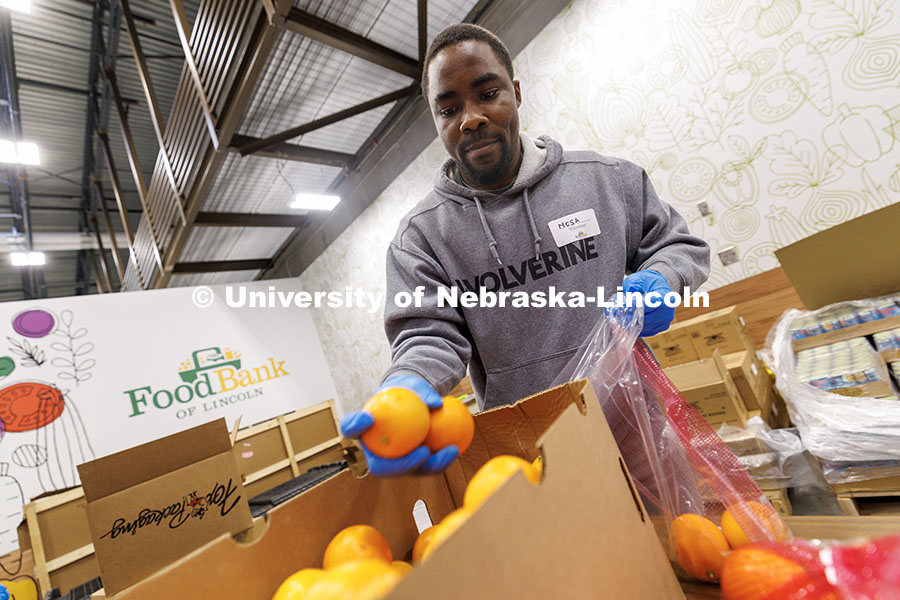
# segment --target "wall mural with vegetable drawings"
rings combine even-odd
[[[900,192],[900,0],[573,0],[513,61],[522,90],[521,125],[529,135],[551,134],[569,149],[588,149],[634,161],[646,169],[659,193],[685,217],[694,233],[709,241],[713,252],[734,245],[739,261],[724,268],[714,256],[707,290],[777,267],[774,250],[823,229],[898,201]],[[300,277],[306,289],[384,288],[384,252],[402,216],[430,190],[435,171],[447,154],[436,139]],[[380,316],[353,311],[321,309],[313,314],[345,410],[359,407],[376,386],[390,359]],[[704,200],[711,213],[703,217],[696,206]]]
[[[94,452],[78,407],[78,386],[91,378],[96,361],[91,356],[94,347],[86,328],[78,326],[75,313],[65,309],[59,314],[39,306],[32,306],[13,316],[9,323],[0,323],[5,356],[0,356],[0,508],[0,555],[18,546],[16,529],[22,519],[22,504],[35,495],[78,485],[77,465],[94,458]],[[23,489],[22,480],[27,481],[27,495]],[[7,572],[10,577],[19,573]]]

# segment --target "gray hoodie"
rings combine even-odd
[[[709,245],[690,234],[683,217],[658,198],[645,171],[634,163],[585,151],[564,152],[558,143],[546,136],[533,140],[522,134],[523,158],[514,186],[497,195],[473,190],[452,181],[453,160],[447,160],[437,175],[433,191],[404,217],[387,252],[385,328],[392,350],[392,365],[383,378],[409,373],[426,379],[441,395],[449,392],[468,371],[481,409],[512,403],[549,386],[594,326],[601,307],[589,303],[583,307],[518,306],[490,307],[439,306],[438,289],[456,287],[458,291],[528,292],[580,292],[592,299],[602,285],[610,298],[627,273],[650,268],[665,276],[671,288],[680,293],[686,285],[696,289],[708,277]],[[559,230],[569,225],[572,216],[592,208],[600,232],[559,246],[550,225]],[[399,307],[393,300],[398,292],[412,292],[420,285],[426,290],[420,306]]]

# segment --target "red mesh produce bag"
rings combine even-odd
[[[814,541],[793,541],[788,543],[760,542],[741,547],[727,558],[722,577],[723,600],[900,600],[900,535],[854,544]]]
[[[587,378],[591,381],[622,455],[649,512],[664,517],[667,524],[680,515],[688,513],[700,514],[720,526],[723,512],[727,509],[750,541],[774,540],[785,537],[787,529],[780,517],[745,469],[712,428],[681,395],[668,379],[643,341],[638,339],[643,320],[642,309],[617,307],[602,315],[580,349],[556,380],[556,384]]]

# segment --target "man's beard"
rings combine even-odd
[[[465,157],[468,154],[464,152],[458,165],[465,179],[482,189],[490,189],[498,187],[496,184],[506,175],[515,157],[515,146],[504,139],[498,137],[497,141],[501,146],[502,150],[500,158],[496,163],[485,168],[479,168],[468,163]]]

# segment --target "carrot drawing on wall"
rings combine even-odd
[[[75,327],[73,311],[62,311],[59,317],[50,311],[40,308],[32,308],[16,314],[11,323],[14,335],[6,337],[10,354],[0,358],[0,424],[0,432],[0,490],[12,489],[12,481],[21,492],[22,499],[9,505],[18,505],[17,511],[3,511],[0,515],[0,555],[17,547],[15,531],[21,519],[21,504],[42,493],[79,485],[77,465],[93,459],[95,455],[84,422],[68,386],[76,386],[90,378],[96,360],[87,356],[94,350],[94,344],[86,340],[89,331],[83,327]],[[10,467],[16,470],[16,478],[10,475]],[[1,533],[12,531],[9,537]]]

